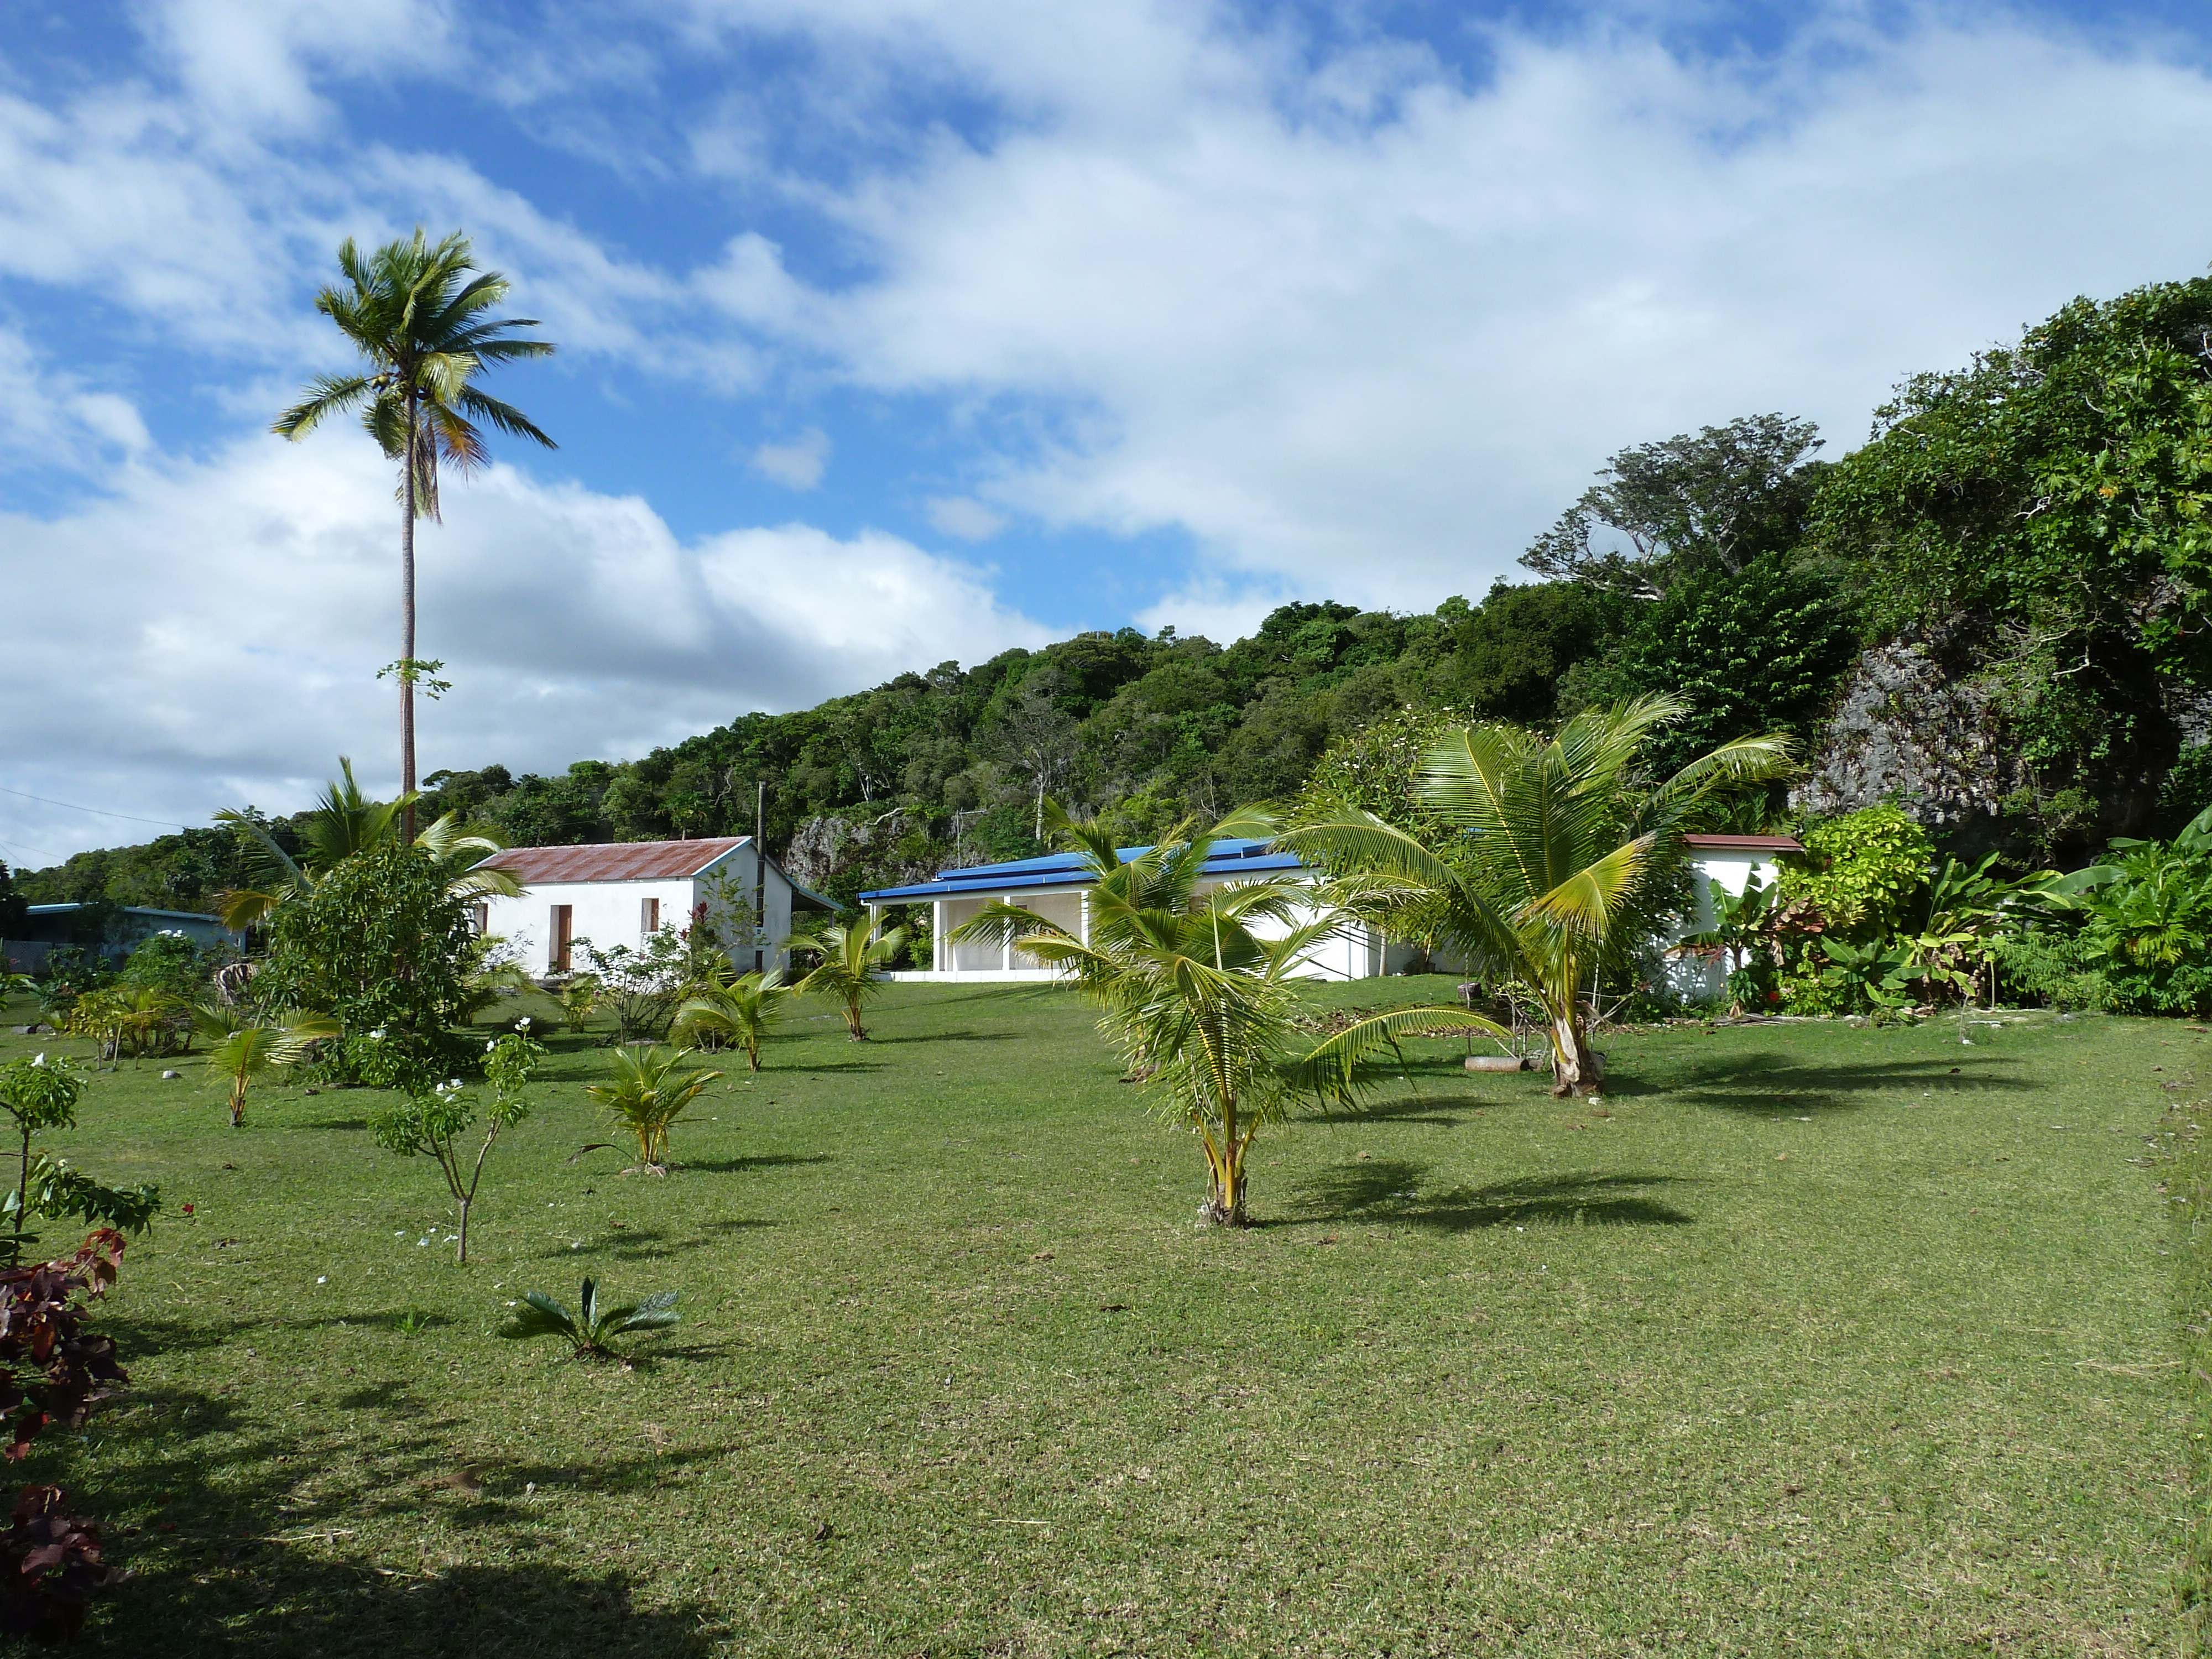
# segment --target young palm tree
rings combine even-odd
[[[489,365],[553,354],[550,342],[508,337],[513,331],[538,325],[535,319],[494,319],[488,313],[508,294],[508,281],[497,271],[475,272],[469,239],[457,232],[431,246],[419,226],[410,240],[394,240],[364,256],[350,237],[338,249],[338,264],[350,288],[325,287],[315,301],[369,364],[366,373],[316,377],[304,398],[274,422],[273,431],[297,441],[330,415],[359,410],[363,425],[388,459],[399,463],[402,526],[402,654],[396,666],[400,694],[403,815],[411,836],[416,777],[413,689],[426,666],[416,659],[415,526],[420,516],[439,517],[438,470],[441,459],[466,473],[489,459],[478,421],[553,448],[556,444],[520,410],[477,390],[471,382]]]
[[[1522,985],[1542,1004],[1549,1027],[1556,1096],[1592,1093],[1601,1082],[1602,1063],[1588,1045],[1585,998],[1601,969],[1618,966],[1676,902],[1673,879],[1687,858],[1682,835],[1730,793],[1786,776],[1790,769],[1789,739],[1768,735],[1726,743],[1652,787],[1639,787],[1635,769],[1644,738],[1688,712],[1677,698],[1651,697],[1583,712],[1550,738],[1501,723],[1449,731],[1429,752],[1419,799],[1460,836],[1448,854],[1360,810],[1333,812],[1279,834],[1279,846],[1316,857],[1346,878],[1346,901],[1374,921],[1415,912],[1427,932],[1466,955],[1478,972]]]
[[[229,1085],[230,1127],[242,1128],[248,1091],[252,1082],[270,1067],[297,1063],[316,1040],[337,1037],[343,1033],[337,1020],[315,1013],[286,1013],[262,1022],[238,1009],[207,1006],[195,1012],[195,1024],[211,1044],[206,1060],[210,1072]]]
[[[216,820],[229,824],[259,857],[262,870],[260,887],[226,890],[216,895],[216,912],[226,927],[239,931],[262,923],[282,902],[312,892],[317,880],[353,854],[377,846],[401,831],[412,794],[393,802],[373,801],[359,787],[349,757],[340,757],[342,780],[330,781],[302,827],[303,854],[296,860],[279,846],[257,816],[228,808],[216,812]],[[448,892],[465,901],[488,896],[520,896],[524,890],[511,872],[484,865],[487,857],[504,849],[505,842],[483,825],[465,825],[448,812],[416,835],[414,842],[449,872]]]
[[[724,1073],[710,1069],[678,1070],[691,1052],[687,1049],[672,1051],[655,1047],[624,1047],[613,1051],[614,1079],[610,1084],[587,1085],[586,1093],[609,1108],[614,1124],[633,1136],[638,1146],[642,1172],[658,1176],[667,1174],[666,1149],[669,1130],[699,1093]]]
[[[795,992],[783,984],[781,970],[771,969],[765,974],[748,972],[726,985],[707,989],[683,1004],[674,1022],[673,1034],[683,1042],[739,1048],[745,1054],[750,1072],[760,1072],[762,1047],[784,1001]]]
[[[1206,1152],[1210,1181],[1202,1217],[1224,1226],[1246,1224],[1246,1160],[1256,1134],[1303,1099],[1345,1107],[1355,1103],[1362,1063],[1396,1047],[1402,1034],[1447,1026],[1504,1035],[1492,1022],[1458,1008],[1405,1008],[1360,1021],[1302,1054],[1297,1020],[1303,1009],[1291,976],[1308,971],[1307,953],[1351,921],[1311,886],[1264,879],[1202,889],[1200,878],[1213,839],[1254,827],[1241,818],[1194,837],[1186,824],[1126,863],[1097,823],[1078,823],[1048,801],[1045,822],[1077,848],[1092,876],[1086,939],[1021,908],[994,901],[952,937],[1018,942],[1027,954],[1066,973],[1103,1011],[1101,1027],[1156,1098],[1159,1115],[1194,1129]]]
[[[908,934],[903,927],[895,927],[878,938],[872,939],[872,920],[865,910],[843,925],[825,921],[811,931],[795,932],[786,943],[791,951],[816,952],[821,961],[795,988],[799,993],[823,996],[838,1005],[853,1041],[866,1040],[863,1015],[866,1004],[879,994],[884,982],[874,976],[903,949]]]

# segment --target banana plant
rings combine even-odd
[[[674,1290],[655,1293],[635,1304],[601,1306],[595,1280],[588,1276],[582,1280],[578,1307],[574,1312],[545,1292],[532,1290],[499,1334],[511,1340],[528,1340],[548,1335],[560,1336],[570,1342],[575,1359],[622,1358],[609,1344],[611,1338],[638,1331],[667,1328],[680,1322],[674,1308],[678,1295]]]
[[[1825,935],[1819,942],[1830,963],[1820,973],[1821,982],[1880,1011],[1892,1011],[1909,1006],[1912,999],[1905,988],[1917,975],[1909,946],[1898,940],[1880,940],[1860,946]]]

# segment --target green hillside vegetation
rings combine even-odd
[[[2018,865],[2081,862],[2112,835],[2169,834],[2212,800],[2211,536],[2203,517],[2212,488],[2212,280],[2201,278],[2074,304],[1961,370],[1915,376],[1878,412],[1869,442],[1832,464],[1809,422],[1764,414],[1621,451],[1523,558],[1536,579],[1407,616],[1325,602],[1285,605],[1234,644],[1162,632],[1091,632],[967,667],[951,661],[800,712],[752,714],[629,763],[583,761],[545,776],[495,764],[430,773],[425,812],[461,811],[520,845],[749,833],[764,784],[769,844],[836,897],[949,866],[1035,854],[1042,796],[1101,814],[1127,840],[1143,841],[1183,817],[1296,794],[1330,748],[1409,711],[1550,726],[1583,707],[1654,691],[1682,697],[1692,711],[1650,759],[1661,770],[1733,738],[1780,730],[1817,760],[1830,716],[1875,647],[1921,660],[1957,704],[1938,732],[1901,693],[1862,697],[1876,718],[1926,739],[1964,772],[1954,799],[1921,811],[1942,848],[1960,830]],[[78,857],[19,879],[25,897],[197,908],[242,875],[230,836],[210,829]],[[1910,777],[1841,809],[1917,793]],[[1753,815],[1781,812],[1779,791]]]

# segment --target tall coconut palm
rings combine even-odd
[[[1193,1128],[1206,1149],[1210,1182],[1201,1216],[1221,1225],[1246,1224],[1246,1158],[1261,1127],[1282,1120],[1301,1099],[1341,1106],[1355,1104],[1363,1063],[1396,1048],[1403,1034],[1445,1027],[1505,1034],[1489,1020],[1455,1007],[1404,1008],[1361,1020],[1305,1051],[1297,1023],[1304,1008],[1291,979],[1310,970],[1308,954],[1352,920],[1310,884],[1268,879],[1205,887],[1202,872],[1214,838],[1249,830],[1252,820],[1226,822],[1210,835],[1193,836],[1187,823],[1126,862],[1097,823],[1077,823],[1048,801],[1044,821],[1076,849],[1090,874],[1087,930],[1081,937],[1031,912],[1000,901],[988,904],[952,937],[1018,942],[1027,954],[1064,972],[1103,1012],[1100,1026],[1156,1101],[1158,1115]]]
[[[225,927],[238,931],[259,924],[285,900],[312,891],[317,881],[349,857],[381,844],[402,830],[404,810],[416,797],[384,803],[368,798],[359,787],[349,757],[340,757],[342,779],[330,781],[300,830],[304,845],[297,860],[277,843],[263,822],[253,813],[225,808],[214,817],[232,827],[258,856],[263,869],[258,887],[222,891],[216,897],[216,911]],[[463,825],[457,814],[447,813],[414,836],[415,843],[449,872],[447,891],[465,902],[484,896],[520,896],[524,890],[512,872],[486,865],[487,857],[504,849],[505,842],[483,825]]]
[[[878,938],[872,936],[872,918],[864,910],[842,925],[825,921],[813,929],[795,932],[786,943],[793,952],[812,952],[820,957],[819,964],[798,982],[795,989],[801,994],[819,995],[836,1004],[846,1022],[851,1041],[863,1041],[868,1036],[863,1023],[866,1004],[878,995],[883,982],[875,976],[896,957],[907,941],[906,929],[895,927]]]
[[[337,256],[349,288],[325,287],[315,301],[370,366],[362,374],[318,376],[303,398],[272,423],[275,433],[297,441],[330,415],[356,410],[386,458],[399,463],[402,524],[402,654],[395,666],[400,696],[403,815],[411,836],[416,775],[414,687],[429,667],[416,659],[415,524],[421,516],[439,517],[438,471],[441,460],[466,473],[489,459],[479,422],[552,448],[555,442],[517,409],[477,389],[471,382],[489,365],[554,353],[548,341],[509,337],[514,330],[538,325],[534,319],[495,319],[487,313],[508,294],[509,283],[498,271],[477,271],[468,238],[456,232],[432,246],[419,226],[410,240],[394,240],[365,255],[349,237]]]
[[[1638,751],[1652,732],[1687,714],[1686,704],[1671,697],[1649,697],[1578,714],[1550,738],[1501,723],[1450,730],[1430,750],[1418,796],[1457,836],[1443,852],[1361,810],[1330,811],[1279,833],[1279,845],[1315,858],[1345,878],[1347,903],[1385,926],[1395,915],[1418,914],[1425,932],[1465,955],[1478,972],[1522,986],[1542,1005],[1549,1028],[1556,1095],[1591,1093],[1602,1081],[1602,1062],[1589,1046],[1585,997],[1602,969],[1619,966],[1679,901],[1674,879],[1687,859],[1683,835],[1732,793],[1786,776],[1791,769],[1788,738],[1772,734],[1728,742],[1649,787],[1638,783]]]

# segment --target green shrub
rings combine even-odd
[[[343,1074],[356,1075],[362,1055],[356,1040],[374,1030],[385,1032],[386,1054],[404,1060],[410,1072],[443,1076],[465,1057],[447,1029],[465,1021],[470,1006],[473,942],[464,902],[448,891],[448,874],[413,846],[394,841],[357,854],[335,866],[310,892],[279,906],[274,915],[270,960],[253,984],[255,1000],[264,1007],[313,1008],[337,1017],[348,1038],[332,1063]]]
[[[1784,902],[1809,904],[1826,921],[1828,932],[1858,939],[1879,938],[1900,923],[1912,898],[1926,886],[1935,849],[1925,830],[1897,805],[1885,804],[1817,823],[1802,834],[1803,854],[1784,857],[1778,890]]]

